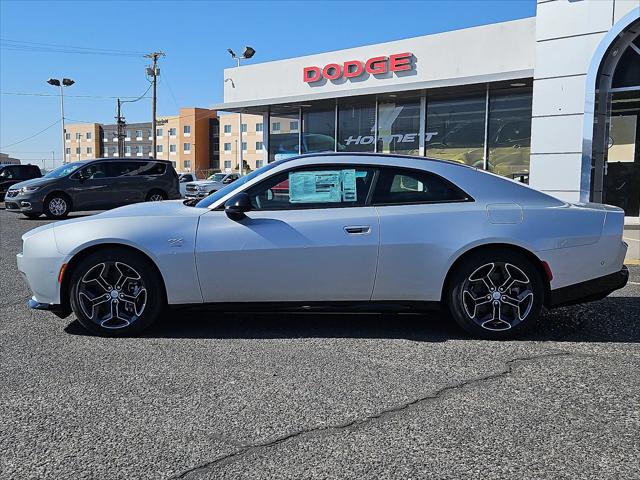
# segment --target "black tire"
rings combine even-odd
[[[26,218],[31,219],[36,219],[40,217],[41,215],[41,213],[27,213],[23,212],[23,214]]]
[[[72,309],[80,323],[90,332],[98,336],[120,337],[137,335],[146,329],[158,319],[166,304],[164,288],[160,277],[154,266],[140,254],[121,248],[110,248],[97,251],[87,256],[74,268],[70,283],[69,295]],[[101,277],[105,282],[98,281]]]
[[[71,201],[67,195],[59,193],[54,193],[46,198],[44,202],[44,214],[51,219],[58,219],[65,218],[71,211]]]
[[[145,200],[148,201],[160,201],[165,200],[169,197],[167,195],[164,191],[157,189],[155,189],[150,191],[147,195]]]
[[[509,339],[522,335],[537,323],[544,300],[544,283],[538,268],[524,255],[517,252],[500,249],[487,249],[474,254],[462,260],[451,273],[447,283],[445,299],[450,312],[456,322],[467,332],[475,337],[493,340]]]

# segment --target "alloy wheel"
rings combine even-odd
[[[61,216],[65,214],[68,208],[67,203],[63,198],[59,197],[55,197],[50,200],[48,204],[48,208],[51,213],[56,216]]]
[[[124,263],[116,261],[106,261],[97,264],[89,269],[82,277],[77,288],[77,300],[82,311],[90,321],[104,328],[111,329],[118,329],[126,327],[135,322],[143,313],[147,304],[147,290],[143,279],[135,269]]]
[[[493,262],[480,266],[464,281],[460,300],[463,308],[468,317],[477,325],[484,329],[492,331],[502,331],[511,329],[526,319],[534,304],[533,285],[527,275],[519,268],[511,263],[503,262]]]
[[[164,199],[161,193],[155,193],[149,196],[149,201],[161,201]]]

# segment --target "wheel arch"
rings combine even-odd
[[[101,243],[88,245],[74,253],[70,260],[66,263],[60,285],[60,304],[65,309],[71,309],[69,295],[71,284],[71,279],[75,270],[81,261],[89,255],[102,250],[115,249],[126,250],[141,256],[146,259],[155,271],[159,278],[162,286],[162,294],[165,302],[167,298],[167,292],[166,283],[161,271],[152,257],[142,250],[133,246],[125,244],[112,242]]]
[[[145,196],[145,200],[149,199],[153,193],[157,192],[161,194],[165,200],[169,198],[167,192],[163,189],[159,187],[154,187],[149,190]]]
[[[544,304],[546,305],[549,298],[550,288],[550,272],[543,261],[534,253],[530,250],[522,246],[510,243],[499,242],[477,245],[460,253],[450,266],[445,277],[442,288],[440,300],[443,305],[446,305],[446,293],[448,290],[452,274],[459,265],[466,259],[481,251],[494,250],[509,251],[524,255],[539,272],[544,284]]]

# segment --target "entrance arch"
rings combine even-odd
[[[614,204],[625,209],[625,215],[638,217],[640,208],[640,7],[631,12],[616,24],[598,46],[587,75],[584,134],[583,139],[583,160],[582,191],[590,193],[584,200]]]

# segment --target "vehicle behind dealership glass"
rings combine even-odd
[[[29,218],[37,218],[43,213],[50,218],[64,218],[72,211],[102,210],[144,201],[155,201],[180,198],[177,174],[170,162],[157,160],[119,159],[98,159],[91,161],[87,161],[64,164],[43,177],[17,183],[8,190],[5,201],[5,210],[22,213]]]
[[[7,190],[13,185],[22,181],[41,177],[42,175],[39,167],[35,165],[23,165],[17,164],[4,165],[0,164],[0,201],[4,200]]]

